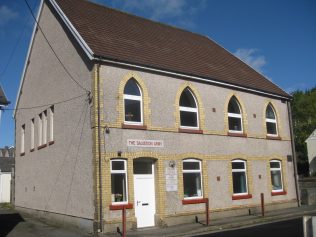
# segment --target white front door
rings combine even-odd
[[[151,160],[142,160],[138,161],[134,161],[134,190],[135,204],[134,202],[135,208],[135,215],[137,219],[137,228],[144,227],[149,227],[155,225],[155,209],[156,211],[155,202],[155,186],[154,173],[153,169],[154,165]]]
[[[9,202],[10,202],[11,186],[11,173],[0,173],[0,203]]]

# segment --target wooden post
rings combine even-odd
[[[265,216],[264,202],[264,195],[265,194],[261,193],[261,208],[262,216]]]
[[[123,206],[122,211],[122,237],[126,237],[126,208],[127,207]]]
[[[206,224],[208,227],[209,223],[209,200],[210,199],[206,198],[205,206],[206,210]]]

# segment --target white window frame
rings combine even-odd
[[[130,95],[124,93],[123,98],[124,116],[124,124],[133,125],[143,125],[143,98],[142,91],[140,87],[136,81],[134,82],[138,88],[139,92],[140,92],[140,96]],[[125,100],[130,100],[139,101],[140,103],[141,120],[140,122],[126,121],[125,119],[126,115],[125,106]],[[127,83],[126,82],[125,86],[127,85]],[[129,79],[132,80],[134,79]],[[125,91],[125,87],[124,88]]]
[[[248,185],[247,168],[247,162],[245,160],[237,159],[235,160],[230,161],[233,163],[244,163],[244,167],[246,168],[242,169],[234,169],[232,166],[232,173],[237,172],[243,172],[245,173],[246,181],[246,191],[248,192],[240,193],[233,193],[234,196],[246,195],[249,194]],[[232,184],[234,185],[233,174],[232,176],[232,182],[233,182]]]
[[[282,162],[279,160],[270,160],[269,165],[270,163],[270,174],[271,176],[271,171],[280,171],[281,181],[282,188],[281,189],[273,190],[273,187],[272,180],[270,181],[272,186],[272,192],[280,192],[284,191],[283,181],[282,168]],[[279,166],[281,167],[277,168],[271,168],[271,163],[274,162],[279,163]]]
[[[49,109],[49,139],[50,143],[52,141],[54,141],[54,106],[51,106]]]
[[[196,107],[197,108],[182,106],[180,106],[180,100],[179,103],[179,108],[180,124],[180,128],[187,129],[191,129],[198,130],[199,128],[199,113],[198,104],[196,99],[195,96],[190,89],[186,88],[187,89],[183,90],[180,96],[180,99],[182,94],[185,90],[188,90],[191,94],[194,100]],[[181,125],[181,111],[188,112],[192,112],[196,113],[197,125],[196,127],[190,126],[185,126]]]
[[[19,153],[25,153],[25,125],[24,123],[21,127],[21,145],[20,149],[21,147],[21,152]]]
[[[238,106],[240,112],[239,114],[235,113],[230,113],[228,112],[228,128],[230,133],[243,133],[243,122],[242,113],[243,113],[240,105],[238,100],[236,99],[238,98],[234,98],[234,99],[236,102]],[[229,119],[230,117],[235,118],[239,118],[241,123],[241,128],[240,132],[239,130],[230,130],[229,127]],[[233,98],[232,97],[229,101],[229,103],[230,103]],[[227,111],[228,111],[228,107],[227,106]]]
[[[194,159],[186,159],[182,161],[183,163],[188,162],[194,162],[199,163],[199,170],[186,170],[183,168],[184,166],[183,164],[182,169],[183,174],[186,173],[199,173],[200,175],[201,184],[200,182],[201,189],[201,195],[196,197],[184,197],[185,200],[195,199],[199,199],[203,198],[203,184],[202,167],[202,162],[200,160]],[[184,194],[184,181],[183,183],[183,196]]]
[[[34,134],[35,136],[34,132],[35,134],[35,120],[33,117],[31,120],[31,149],[35,149],[35,139]]]
[[[118,205],[127,204],[128,202],[128,180],[127,165],[127,161],[123,159],[111,159],[110,162],[110,174],[125,174],[125,178],[126,180],[125,184],[126,196],[126,201],[118,202],[111,202],[112,205]],[[114,161],[120,161],[124,162],[124,170],[112,170],[112,162]],[[112,191],[112,186],[111,188]],[[112,185],[112,183],[110,184]]]
[[[275,119],[271,119],[266,117],[265,119],[266,123],[266,132],[268,136],[273,136],[277,137],[278,135],[278,129],[276,115],[274,108],[271,104],[269,104],[266,109],[266,112],[269,106],[270,106],[274,114]],[[274,123],[276,127],[276,134],[272,134],[268,133],[268,128],[267,123]]]

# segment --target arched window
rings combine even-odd
[[[277,160],[271,160],[270,163],[271,180],[272,188],[272,192],[279,192],[283,191],[282,171],[281,161]]]
[[[196,198],[200,198],[203,196],[202,189],[202,171],[201,162],[200,160],[192,159],[185,159],[187,160],[183,160],[183,185],[184,197],[185,199]]]
[[[232,169],[233,187],[233,191],[234,195],[241,195],[248,194],[247,179],[247,171],[246,162],[243,160],[238,159],[232,161]]]
[[[275,113],[274,109],[271,104],[269,104],[266,109],[266,124],[267,134],[272,136],[276,136],[278,135],[277,126],[277,122]]]
[[[242,119],[242,114],[239,103],[236,97],[234,95],[230,100],[228,106],[228,116],[229,132],[243,132]]]
[[[126,84],[124,90],[124,113],[125,117],[124,122],[127,124],[132,124],[139,125],[143,124],[143,113],[142,94],[140,88],[137,83],[134,79],[130,79]]]
[[[184,128],[190,128],[197,129],[199,126],[198,109],[196,100],[193,94],[188,87],[182,93],[180,97],[179,105],[180,115],[180,126]]]

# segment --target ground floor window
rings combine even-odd
[[[248,194],[247,183],[247,177],[246,162],[242,160],[233,160],[232,163],[232,169],[233,187],[233,191],[234,195],[247,194]]]
[[[126,160],[116,159],[115,160],[111,160],[111,197],[112,203],[123,203],[127,202],[127,173]]]
[[[270,163],[271,181],[272,187],[272,191],[283,191],[282,177],[281,166],[281,162],[277,160],[271,160]]]
[[[183,160],[183,178],[184,198],[198,198],[203,196],[202,190],[201,161],[193,159],[186,159],[188,160]]]

